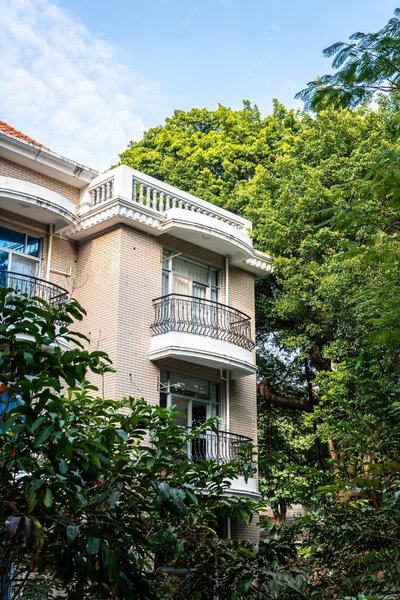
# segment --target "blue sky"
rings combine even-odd
[[[176,109],[188,110],[193,107],[217,108],[218,103],[240,109],[242,98],[258,105],[263,115],[271,113],[273,97],[290,107],[302,105],[293,96],[312,79],[330,71],[330,61],[322,56],[322,49],[339,40],[346,41],[354,31],[377,31],[392,17],[399,0],[337,0],[333,2],[310,0],[72,0],[0,0],[0,119],[32,136],[59,153],[95,168],[104,169],[115,161],[130,139],[140,139],[144,130],[162,123]]]

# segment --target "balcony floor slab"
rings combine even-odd
[[[254,353],[229,342],[193,334],[189,333],[172,331],[164,334],[156,335],[152,337],[148,356],[151,361],[155,361],[169,357],[217,369],[229,370],[232,379],[243,377],[256,372]]]

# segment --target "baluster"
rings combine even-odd
[[[172,199],[172,207],[173,209],[176,208],[177,204],[177,200],[175,196]]]
[[[99,204],[101,201],[101,189],[99,185],[96,189],[96,204]]]
[[[132,201],[135,203],[137,203],[137,186],[136,181],[133,177],[132,180]]]
[[[111,198],[111,194],[112,180],[110,180],[106,182],[106,199],[109,200],[107,199]]]
[[[104,202],[106,198],[106,186],[107,185],[103,184],[101,186],[101,202]]]
[[[165,209],[166,211],[170,209],[170,199],[171,199],[169,194],[166,195]]]
[[[183,202],[180,198],[178,201],[178,208],[180,208],[180,210],[183,206]]]
[[[139,188],[139,204],[143,205],[144,203],[144,184],[140,183]]]
[[[158,193],[156,189],[154,187],[153,191],[152,206],[152,207],[154,210],[158,210],[157,203],[157,195]]]
[[[91,204],[92,206],[95,205],[95,190],[90,190]]]
[[[149,186],[147,186],[146,191],[146,206],[150,208],[151,206],[151,187]]]
[[[160,192],[159,201],[159,211],[162,212],[164,211],[164,192]]]

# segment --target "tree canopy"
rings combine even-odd
[[[353,108],[364,102],[368,101],[378,92],[386,92],[399,93],[400,86],[400,9],[396,8],[394,15],[382,29],[375,33],[366,33],[358,32],[350,36],[350,43],[336,42],[323,51],[324,56],[328,58],[334,57],[332,67],[338,72],[319,77],[313,81],[309,82],[306,88],[299,92],[295,97],[304,101],[307,109],[318,110],[330,105],[336,108]]]
[[[178,111],[161,127],[149,131],[140,142],[133,143],[121,156],[122,161],[252,219],[255,245],[272,256],[275,272],[257,282],[257,334],[260,387],[260,479],[265,497],[282,514],[286,503],[298,501],[319,507],[307,520],[311,541],[302,543],[311,553],[308,563],[311,575],[310,593],[315,598],[390,593],[397,589],[399,557],[399,502],[396,495],[399,483],[399,302],[399,234],[398,223],[399,105],[395,94],[381,99],[376,109],[336,110],[327,105],[315,115],[286,109],[275,101],[273,113],[265,117],[247,103],[239,112],[221,106],[215,111]],[[325,543],[321,544],[321,520],[329,524]],[[389,530],[380,530],[383,518],[390,521]],[[345,527],[341,536],[333,515]],[[243,156],[252,168],[243,169]]]

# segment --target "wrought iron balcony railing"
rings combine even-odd
[[[9,271],[0,271],[0,288],[9,288],[15,291],[16,293],[25,294],[29,297],[39,297],[52,305],[60,303],[68,299],[68,292],[61,287],[50,282],[31,276]]]
[[[230,342],[247,350],[252,350],[256,345],[251,338],[250,323],[250,317],[240,311],[216,302],[199,298],[184,295],[170,294],[154,300],[155,320],[151,326],[154,335],[162,334],[173,331],[178,332],[183,332],[210,337],[216,339]]]
[[[195,462],[203,460],[215,460],[223,463],[227,463],[238,458],[239,452],[252,442],[251,438],[225,431],[220,431],[216,432],[207,430],[192,439],[188,445],[188,450],[189,458]]]

